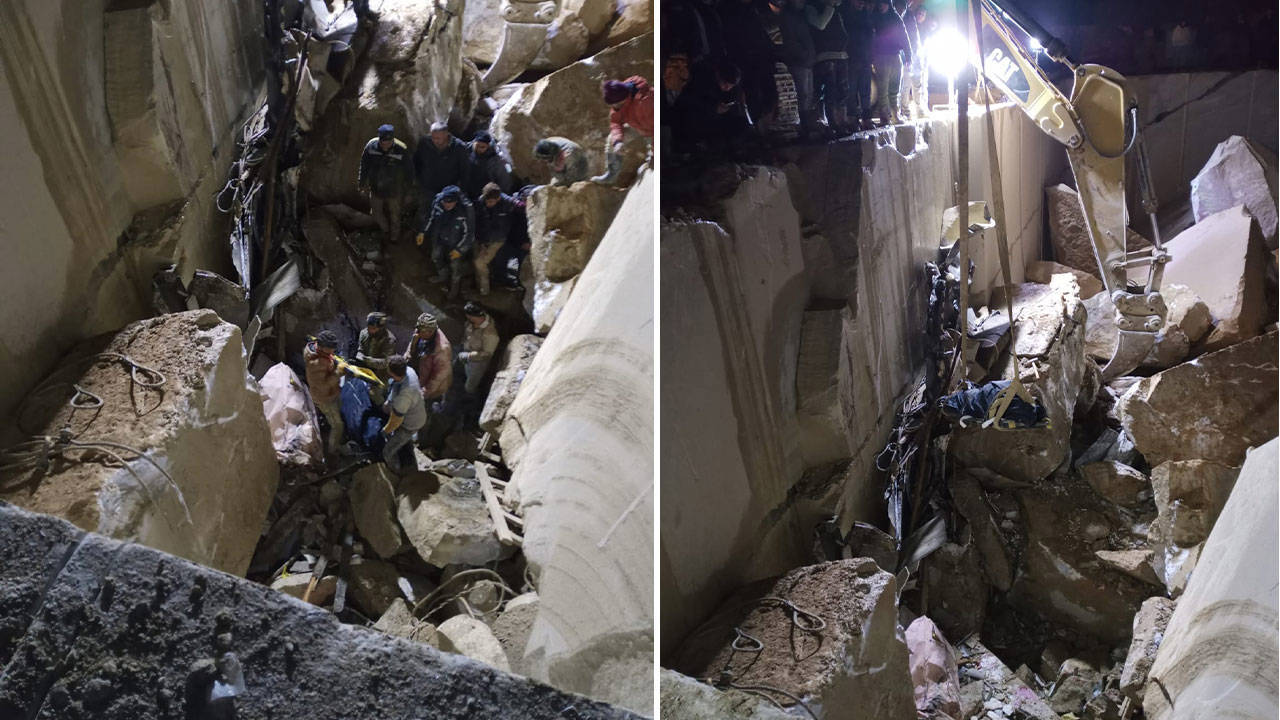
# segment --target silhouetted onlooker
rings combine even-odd
[[[872,61],[871,53],[874,30],[870,6],[864,0],[852,0],[844,9],[844,22],[848,37],[847,44],[850,84],[850,90],[846,106],[850,117],[861,122],[863,129],[871,128]]]
[[[903,65],[903,59],[910,60],[910,48],[902,18],[897,14],[889,0],[877,0],[872,58],[879,93],[876,104],[884,123],[895,123],[899,121],[898,109]]]
[[[822,6],[810,5],[814,12],[813,30],[816,52],[814,70],[815,96],[818,107],[825,116],[828,127],[837,134],[845,135],[855,130],[849,123],[846,104],[849,88],[848,36],[842,15],[837,10],[845,0],[822,0]]]

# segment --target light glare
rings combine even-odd
[[[945,27],[940,29],[928,38],[925,44],[926,53],[931,68],[949,78],[954,78],[962,72],[969,61],[965,38],[953,27]]]

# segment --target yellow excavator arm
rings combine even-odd
[[[1163,267],[1169,258],[1163,248],[1156,220],[1156,204],[1138,121],[1137,103],[1122,74],[1100,65],[1071,63],[1061,42],[1011,5],[993,0],[973,0],[980,3],[981,28],[977,28],[979,53],[973,60],[984,77],[1020,107],[1040,129],[1066,147],[1102,281],[1115,307],[1119,341],[1102,375],[1107,380],[1130,372],[1146,358],[1168,313],[1159,291]],[[1126,245],[1125,156],[1136,150],[1143,207],[1150,217],[1153,231],[1152,247],[1130,250]],[[1039,69],[1032,54],[1014,37],[1011,24],[1037,40],[1050,58],[1072,69],[1075,82],[1069,99]],[[1145,282],[1135,283],[1129,279],[1147,269]]]

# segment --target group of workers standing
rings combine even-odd
[[[446,284],[450,301],[457,298],[469,262],[474,270],[477,292],[487,296],[491,285],[491,268],[497,260],[504,269],[512,256],[523,260],[529,249],[523,202],[534,186],[524,186],[513,194],[516,178],[488,132],[478,132],[469,144],[453,136],[444,123],[436,122],[412,152],[388,123],[363,148],[357,179],[358,189],[368,194],[371,212],[389,245],[400,242],[405,199],[420,192],[413,236],[417,246],[427,246],[436,273],[429,282]],[[382,458],[397,474],[402,468],[401,452],[428,424],[433,415],[441,415],[466,427],[474,426],[485,398],[482,385],[501,340],[492,315],[476,301],[463,306],[466,321],[461,345],[457,353],[432,313],[423,313],[416,319],[414,334],[402,352],[396,352],[396,338],[387,326],[386,313],[370,312],[354,358],[346,361],[337,354],[339,339],[332,330],[322,330],[302,350],[307,380],[315,406],[328,423],[327,452],[341,452],[346,429],[342,416],[341,379],[354,365],[369,369],[387,386],[370,388],[370,400],[381,405],[387,419],[381,431],[385,439]],[[587,154],[580,145],[564,137],[547,137],[535,144],[534,157],[547,164],[554,185],[568,185],[585,180],[614,185],[620,180],[626,128],[651,139],[653,130],[653,96],[647,79],[637,76],[601,83],[602,100],[610,106],[610,131],[605,149],[606,171],[589,179]]]

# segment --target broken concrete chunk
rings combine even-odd
[[[1137,470],[1123,463],[1112,461],[1102,461],[1080,465],[1078,469],[1083,477],[1098,495],[1118,505],[1131,506],[1138,504],[1147,496],[1150,485],[1147,477]]]
[[[379,560],[367,558],[357,558],[350,564],[348,580],[348,601],[353,603],[366,617],[373,618],[381,617],[395,600],[403,596],[399,587],[400,573],[393,565]]]
[[[480,429],[490,433],[498,433],[508,410],[513,402],[526,373],[543,341],[540,336],[529,334],[521,334],[511,338],[506,347],[479,419]]]
[[[1206,342],[1208,349],[1216,349],[1257,336],[1268,319],[1265,284],[1266,260],[1265,246],[1256,222],[1247,214],[1242,206],[1235,206],[1206,218],[1169,241],[1166,248],[1171,258],[1164,270],[1164,282],[1184,285],[1197,294],[1208,307],[1216,323]]]
[[[1163,282],[1160,291],[1165,301],[1168,310],[1166,328],[1181,330],[1189,342],[1195,343],[1203,339],[1213,325],[1213,317],[1208,306],[1192,289],[1182,284]]]
[[[1027,267],[1025,276],[1028,281],[1043,284],[1050,284],[1053,274],[1069,273],[1075,278],[1080,289],[1080,297],[1085,300],[1091,298],[1104,290],[1104,286],[1095,273],[1087,272],[1052,261],[1034,261]]]
[[[374,624],[373,629],[386,634],[428,644],[439,648],[439,641],[435,626],[430,623],[415,618],[408,603],[402,598],[396,598]]]
[[[61,427],[70,426],[78,443],[109,442],[94,454],[73,453],[46,473],[36,469],[4,474],[6,490],[0,498],[31,510],[61,516],[83,528],[118,538],[142,543],[236,575],[246,572],[277,486],[279,467],[257,385],[247,371],[240,330],[209,310],[195,310],[134,322],[113,336],[91,340],[69,355],[58,371],[67,384],[56,392],[43,392],[23,421],[39,434],[57,436]],[[77,387],[103,401],[95,412],[73,411],[68,404]],[[82,392],[78,402],[94,402]]]
[[[577,275],[584,269],[617,213],[627,193],[612,186],[590,182],[583,182],[568,186],[541,186],[530,195],[527,202],[528,231],[531,244],[529,260],[533,263],[535,280],[547,280],[554,283],[563,282]]]
[[[660,682],[661,718],[673,720],[719,720],[732,717],[736,720],[790,720],[795,717],[776,708],[769,702],[755,695],[742,691],[730,689],[723,691],[671,670],[662,667]]]
[[[469,0],[465,5],[463,11],[463,40],[462,55],[482,68],[492,65],[497,57],[502,43],[505,23],[494,20],[500,17],[500,8],[503,3],[499,0]]]
[[[604,44],[611,46],[639,37],[654,30],[654,16],[652,0],[618,0],[619,14],[616,20],[610,25],[606,39]]]
[[[1096,686],[1100,685],[1101,675],[1093,666],[1083,660],[1073,658],[1068,660],[1059,668],[1053,692],[1048,701],[1051,709],[1060,714],[1074,713],[1078,714],[1082,712],[1085,702],[1091,697]]]
[[[1102,550],[1096,551],[1095,555],[1105,564],[1131,577],[1156,586],[1162,586],[1162,582],[1156,574],[1152,564],[1154,551],[1147,549],[1133,549],[1116,551]]]
[[[244,287],[217,274],[206,270],[196,270],[187,290],[191,297],[195,298],[199,307],[214,310],[223,320],[245,330],[250,318],[250,310],[248,292]]]
[[[525,649],[539,610],[538,595],[532,592],[515,597],[508,602],[503,611],[491,624],[493,632],[501,644],[513,672],[524,675],[530,674],[525,657]]]
[[[821,718],[837,718],[844,709],[858,706],[869,717],[897,720],[915,719],[907,650],[896,624],[895,579],[869,559],[862,558],[818,564],[793,570],[776,581],[763,581],[744,588],[724,603],[723,608],[693,634],[676,655],[675,668],[695,677],[717,676],[725,668],[738,685],[770,685],[802,698]],[[733,650],[735,627],[764,643],[760,653],[743,653]],[[782,598],[810,615],[801,616],[810,627],[823,623],[821,630],[806,631],[792,626],[793,613],[787,606],[763,598]],[[795,660],[793,642],[801,659]]]
[[[1274,718],[1279,710],[1276,696],[1277,593],[1280,565],[1276,533],[1280,467],[1277,454],[1280,442],[1274,439],[1249,452],[1228,501],[1203,548],[1197,568],[1172,615],[1148,676],[1162,682],[1146,684],[1141,708],[1148,720],[1167,720],[1183,717],[1187,709],[1207,708],[1212,717]]]
[[[954,650],[935,624],[925,616],[913,621],[905,631],[916,710],[924,717],[933,712],[943,712],[954,718],[960,717],[960,690],[957,663]]]
[[[477,480],[464,478],[442,478],[439,491],[425,498],[416,488],[409,488],[397,498],[397,517],[409,540],[423,560],[438,567],[454,564],[480,566],[508,555],[510,549],[503,546],[498,540]]]
[[[1182,547],[1189,547],[1207,539],[1234,486],[1238,472],[1237,468],[1210,461],[1193,460],[1189,461],[1167,461],[1152,470],[1152,484],[1158,515],[1155,524],[1159,526],[1161,536]]]
[[[363,468],[354,474],[348,495],[357,530],[379,556],[387,560],[398,553],[402,545],[401,531],[396,516],[396,498],[395,481],[384,463],[377,463]]]
[[[1219,212],[1240,205],[1256,220],[1270,249],[1277,248],[1277,167],[1274,153],[1257,146],[1244,137],[1234,135],[1217,145],[1212,155],[1191,182],[1190,200],[1196,223]]]
[[[271,583],[271,588],[302,600],[313,577],[312,572],[300,572],[278,578]],[[319,579],[308,600],[312,605],[324,606],[332,600],[336,592],[337,580],[337,575],[328,575]]]
[[[882,570],[892,573],[897,571],[898,554],[892,536],[876,527],[867,523],[856,521],[845,536],[845,543],[852,557],[862,557],[871,558]]]
[[[1145,689],[1151,667],[1155,660],[1157,652],[1164,637],[1164,633],[1175,607],[1175,602],[1168,598],[1156,596],[1144,601],[1133,623],[1133,635],[1125,661],[1120,681],[1120,689],[1123,694],[1139,702]]]
[[[987,600],[990,590],[976,543],[971,536],[959,538],[964,544],[948,542],[921,561],[919,583],[929,591],[929,616],[948,637],[963,637],[980,630],[986,617]]]
[[[1170,460],[1211,460],[1227,465],[1240,465],[1247,449],[1275,437],[1277,424],[1277,333],[1272,333],[1205,355],[1140,381],[1120,398],[1116,410],[1126,430],[1132,435],[1137,449],[1153,467]]]
[[[1045,208],[1049,218],[1050,239],[1055,260],[1061,264],[1092,275],[1096,278],[1100,277],[1097,262],[1089,235],[1078,193],[1066,185],[1060,185],[1045,188]],[[1126,227],[1126,241],[1130,250],[1149,244],[1146,240]]]
[[[972,475],[962,472],[954,476],[950,485],[952,497],[956,508],[969,524],[988,580],[1000,592],[1008,592],[1013,578],[1013,570],[1008,549],[998,526],[998,519],[994,516],[979,482]]]
[[[481,621],[466,615],[458,615],[447,620],[437,628],[440,649],[469,657],[506,672],[510,672],[508,660],[500,643],[488,626]]]

